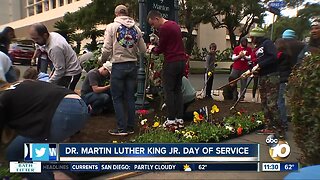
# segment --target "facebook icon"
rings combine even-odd
[[[41,144],[25,143],[24,146],[24,155],[25,161],[57,161],[57,145],[55,144]]]

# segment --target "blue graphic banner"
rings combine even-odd
[[[258,171],[258,163],[105,163],[77,162],[75,163],[54,163],[56,164],[48,163],[42,163],[42,171],[64,171],[64,170],[80,172],[104,172],[127,171]]]
[[[197,161],[201,162],[208,161],[208,162],[215,161],[259,161],[259,144],[184,144],[118,144],[112,143],[114,144],[59,144],[59,153],[60,161],[91,161],[132,162],[142,162],[146,161],[151,162],[157,161],[174,162],[193,162]]]

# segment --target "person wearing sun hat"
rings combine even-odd
[[[241,76],[248,77],[253,72],[259,76],[259,89],[261,96],[261,100],[262,108],[264,113],[266,128],[261,130],[256,131],[259,134],[275,134],[284,139],[285,133],[280,120],[278,107],[277,103],[279,91],[279,85],[280,79],[278,70],[277,51],[275,46],[273,42],[269,39],[265,37],[266,31],[259,27],[255,27],[249,33],[256,48],[257,65],[254,66],[251,71],[249,70]]]
[[[91,115],[96,115],[100,114],[104,110],[112,107],[111,94],[110,90],[111,86],[110,83],[106,85],[106,81],[111,78],[110,77],[112,69],[112,64],[110,61],[106,61],[100,68],[93,69],[89,71],[83,83],[81,91],[81,95],[82,99],[86,102],[86,104],[92,108],[90,112]]]

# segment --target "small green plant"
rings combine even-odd
[[[301,150],[303,154],[300,161],[303,165],[310,165],[319,164],[320,162],[320,118],[319,114],[320,110],[320,54],[317,55],[307,56],[299,67],[294,69],[290,77],[287,89],[288,89],[289,101],[291,109],[292,115],[292,120],[294,127],[294,137],[297,145]]]
[[[18,174],[16,174],[10,173],[10,172],[8,167],[0,166],[0,179],[4,179],[4,180],[8,179],[13,180],[19,180],[23,178]]]
[[[100,66],[98,62],[98,61],[101,56],[102,52],[101,48],[103,47],[100,45],[99,45],[97,50],[93,51],[93,57],[91,58],[87,61],[83,63],[83,69],[87,72],[88,72],[92,69],[97,68]]]

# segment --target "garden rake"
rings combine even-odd
[[[244,90],[243,90],[235,103],[230,109],[230,111],[236,110],[235,109],[235,108],[240,101],[241,97],[243,97],[243,96],[246,92],[247,89],[249,85],[253,79],[254,77],[252,73],[249,80],[250,81],[248,81],[246,86]],[[241,75],[240,77],[242,77]]]

